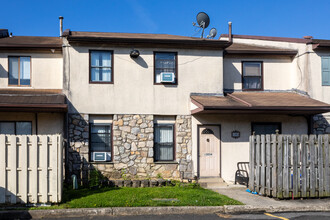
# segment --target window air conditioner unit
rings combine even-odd
[[[160,81],[164,83],[174,83],[175,79],[175,76],[173,72],[161,72],[161,79]]]
[[[93,161],[110,161],[111,159],[111,153],[107,152],[93,152]]]

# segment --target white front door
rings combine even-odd
[[[220,175],[220,128],[217,126],[200,126],[199,129],[199,161],[200,173],[200,177],[219,177]]]

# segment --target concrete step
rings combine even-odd
[[[210,183],[225,182],[222,178],[218,177],[212,177],[210,178],[200,178],[199,180],[200,184],[201,182],[205,183],[203,182]]]
[[[228,185],[223,179],[219,177],[214,177],[216,178],[202,178],[198,180],[200,181],[198,181],[201,186],[205,188],[212,189],[227,187]]]

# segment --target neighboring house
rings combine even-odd
[[[65,156],[66,177],[76,174],[85,183],[88,178],[88,170],[94,168],[100,170],[104,176],[114,179],[121,178],[123,174],[136,178],[154,178],[160,175],[165,178],[221,177],[227,181],[233,181],[237,162],[249,161],[249,136],[253,134],[306,134],[318,131],[312,120],[323,116],[313,116],[330,111],[330,101],[326,97],[326,85],[321,87],[321,75],[324,84],[328,84],[328,42],[309,39],[276,38],[234,35],[232,39],[223,34],[220,40],[214,40],[162,34],[139,34],[65,31],[61,37],[10,37],[7,30],[1,30],[0,47],[0,111],[0,134],[48,134],[61,133],[67,141]]]
[[[0,134],[30,135],[35,134],[39,135],[44,134],[63,134],[65,113],[68,109],[65,101],[65,97],[62,93],[63,72],[62,41],[59,37],[42,37],[20,36],[9,36],[7,29],[1,29],[0,32]]]
[[[247,48],[254,46],[272,47],[273,49],[280,50],[295,50],[298,52],[292,58],[291,72],[290,77],[287,77],[286,81],[291,83],[290,85],[293,90],[298,90],[306,93],[309,97],[326,103],[330,103],[330,40],[323,40],[315,39],[311,36],[306,36],[302,39],[296,38],[270,37],[260,36],[238,35],[233,35],[234,43],[243,45]],[[310,129],[311,133],[318,134],[330,133],[330,124],[329,126],[330,116],[329,112],[324,114],[315,115],[311,121],[311,127]],[[228,34],[222,34],[220,39],[224,40],[228,39]],[[286,71],[280,71],[283,75]],[[280,89],[280,85],[275,85]]]

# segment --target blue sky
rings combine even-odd
[[[168,0],[164,1],[148,0],[74,0],[33,0],[29,1],[13,0],[2,0],[2,8],[0,16],[0,28],[6,28],[15,35],[50,36],[59,36],[58,16],[64,16],[64,29],[80,31],[122,32],[137,33],[159,33],[189,36],[199,36],[192,25],[198,12],[203,11],[209,14],[211,21],[209,29],[213,27],[218,28],[218,33],[228,33],[228,21],[233,21],[233,34],[291,37],[301,38],[306,35],[311,35],[315,38],[324,39],[330,39],[330,0],[221,0]]]

